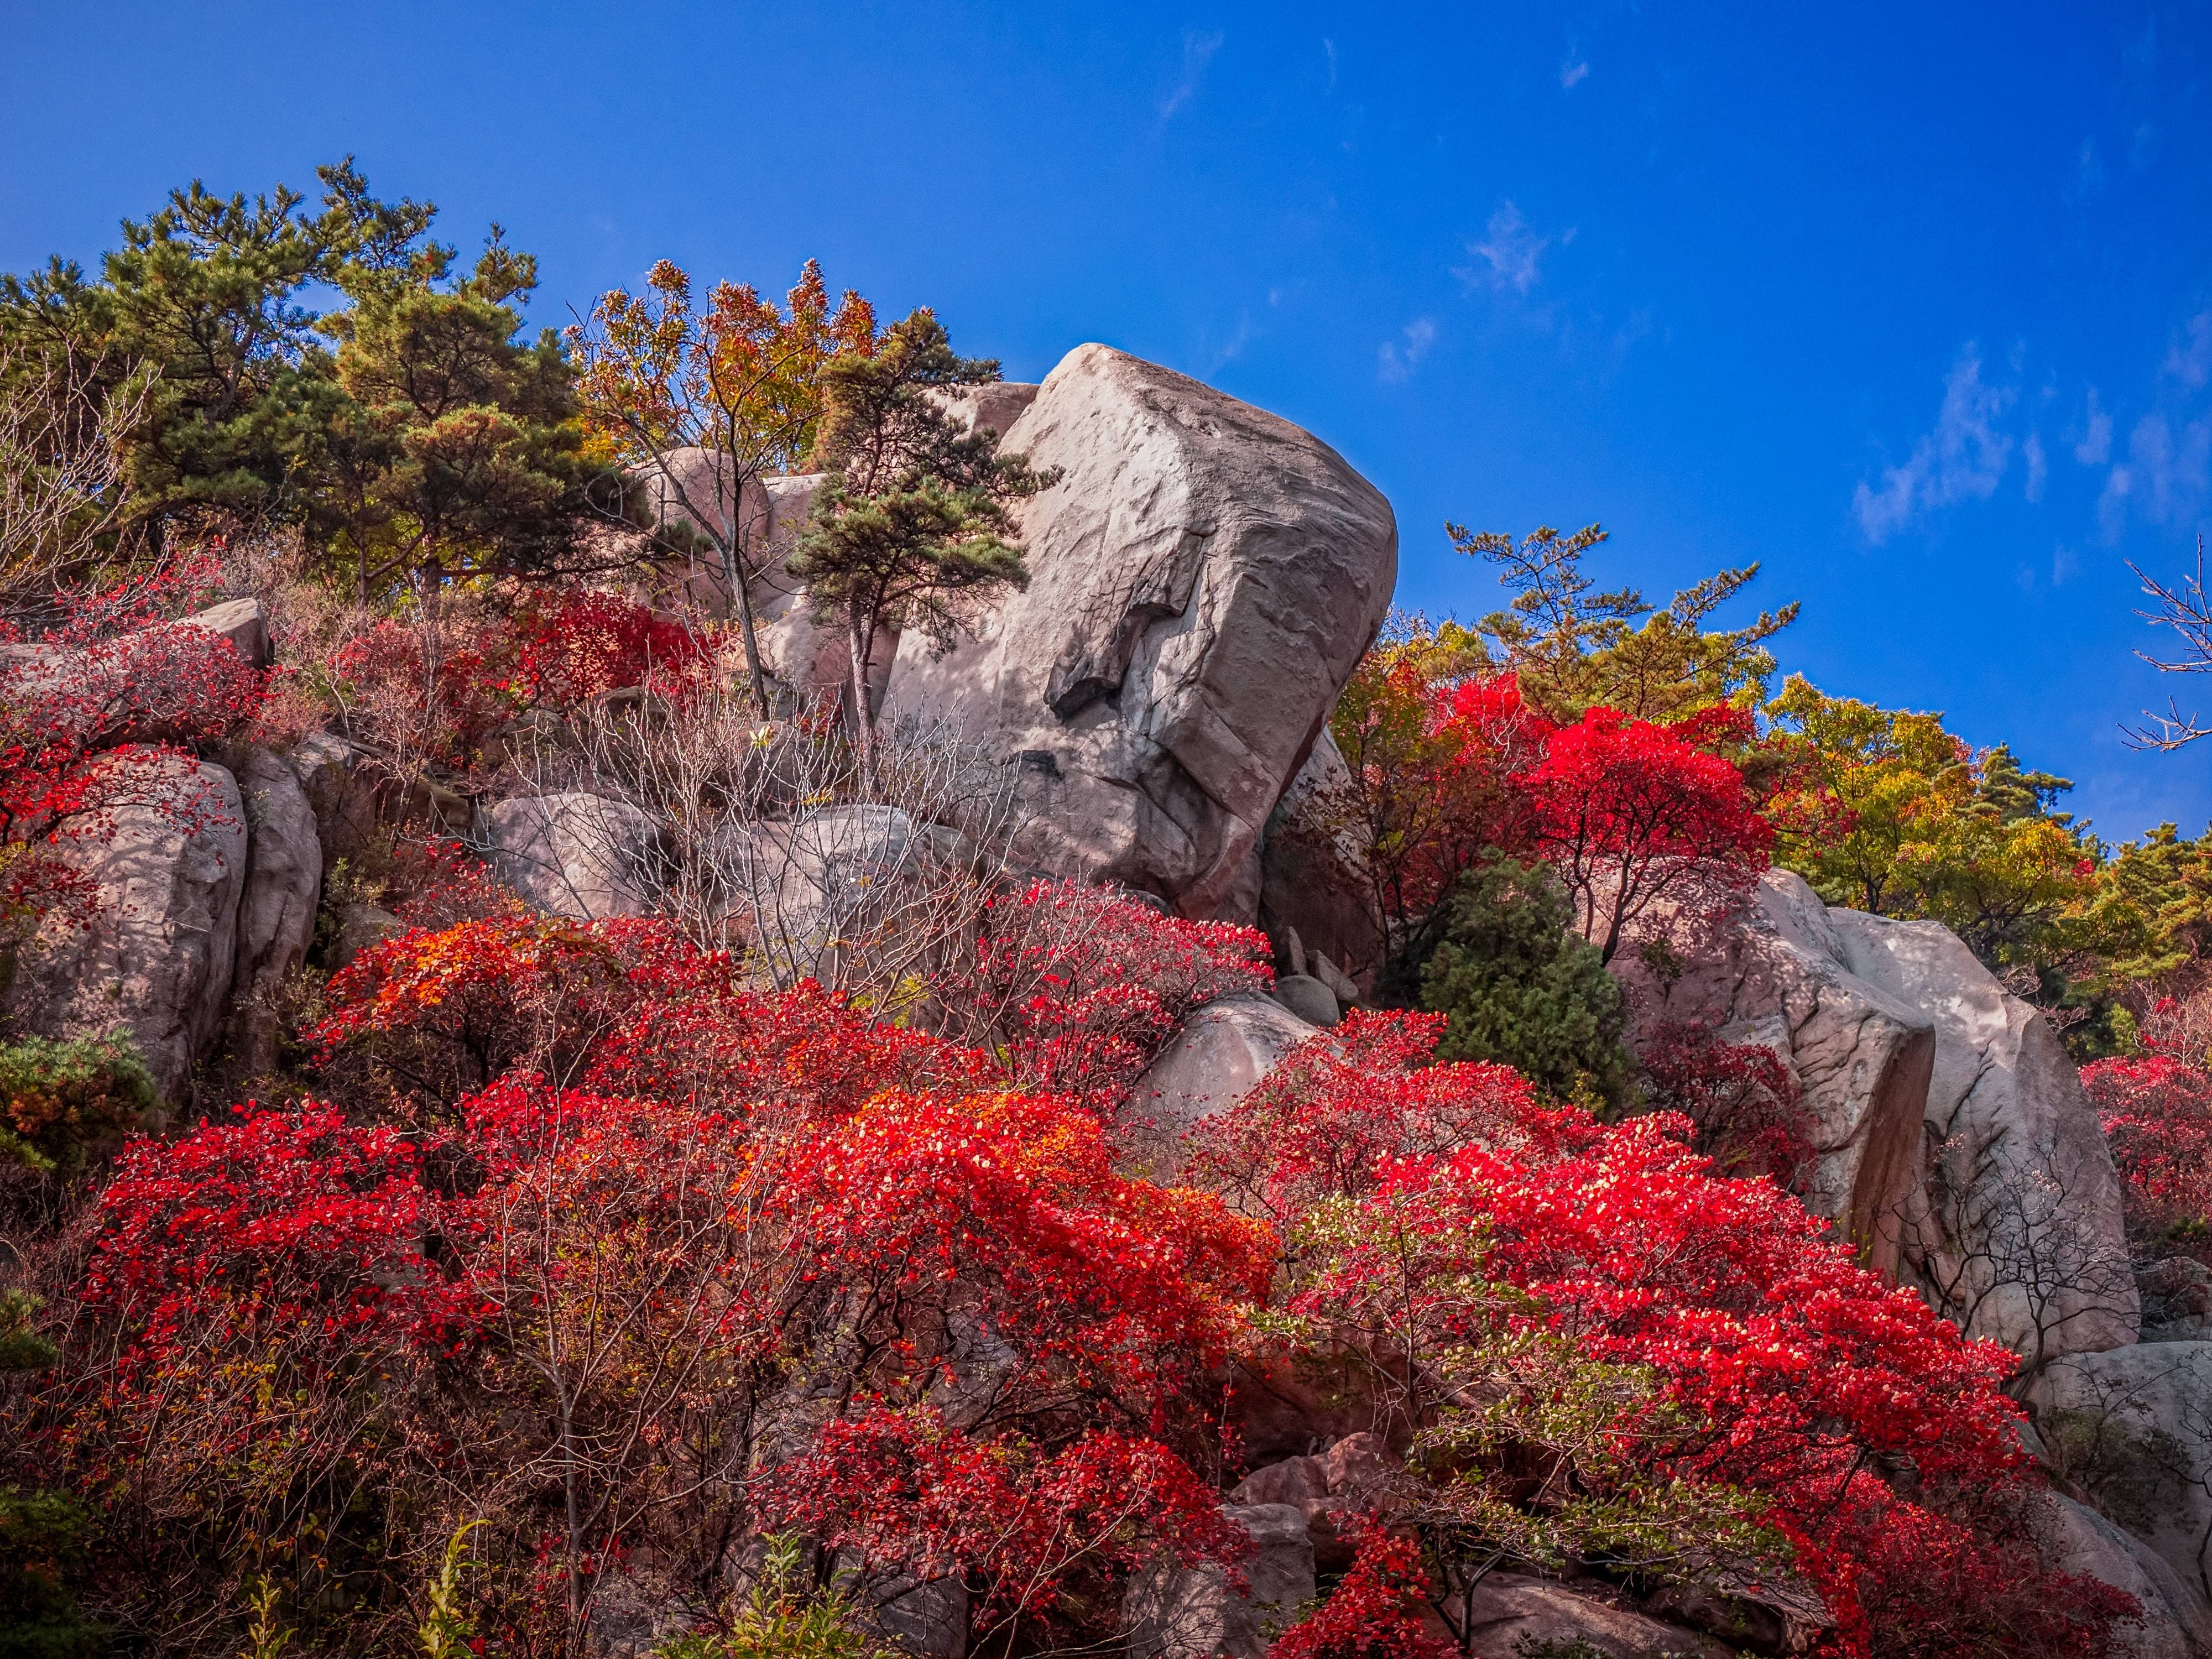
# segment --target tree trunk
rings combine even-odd
[[[749,574],[742,548],[742,530],[740,526],[722,548],[725,572],[738,613],[749,678],[757,715],[764,721],[773,718],[756,634]]]
[[[859,755],[862,785],[866,793],[872,798],[877,791],[874,714],[870,704],[869,683],[874,619],[865,615],[858,599],[848,601],[847,613],[852,681],[853,726]]]

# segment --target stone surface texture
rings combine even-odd
[[[1492,1573],[1483,1580],[1467,1600],[1474,1629],[1470,1652],[1479,1659],[1525,1659],[1529,1647],[1540,1644],[1583,1644],[1607,1659],[1728,1659],[1734,1650],[1721,1643],[1604,1600],[1592,1589],[1578,1589],[1562,1583],[1508,1573]]]
[[[1020,765],[1021,791],[1033,821],[1027,860],[1041,870],[1153,891],[1183,915],[1252,920],[1260,902],[1261,830],[1319,736],[1328,709],[1382,621],[1395,580],[1397,534],[1388,501],[1325,444],[1286,422],[1159,367],[1093,343],[1070,352],[1002,438],[1005,447],[1063,476],[1018,510],[1031,582],[975,619],[973,635],[940,658],[918,636],[901,641],[885,704],[889,714],[945,721]]]
[[[2037,1493],[2029,1517],[2039,1540],[2058,1571],[2098,1579],[2135,1597],[2142,1607],[2142,1619],[2115,1632],[2112,1659],[2190,1659],[2193,1653],[2189,1618],[2202,1615],[2203,1596],[2190,1595],[2166,1559],[2092,1509],[2057,1493]]]
[[[2212,1600],[2205,1593],[2205,1577],[2212,1565],[2212,1342],[2161,1342],[2067,1356],[2051,1365],[2036,1382],[2033,1402],[2046,1440],[2068,1420],[2100,1429],[2106,1444],[2142,1453],[2153,1474],[2144,1516],[2131,1517],[2130,1529],[2149,1552],[2134,1552],[2135,1564],[2163,1590],[2168,1609],[2199,1645],[2212,1649]],[[2107,1572],[2100,1552],[2083,1544],[2080,1567],[2131,1591],[2124,1564]]]
[[[111,811],[104,834],[62,841],[54,856],[95,884],[92,915],[82,927],[60,927],[52,921],[22,951],[5,993],[8,1014],[24,1030],[51,1037],[93,1036],[124,1027],[133,1036],[164,1095],[173,1097],[222,1024],[234,974],[240,901],[247,870],[247,822],[237,783],[223,768],[164,754],[143,763],[132,787],[133,802]]]
[[[1354,839],[1334,808],[1350,783],[1349,767],[1325,728],[1269,820],[1263,840],[1259,924],[1278,940],[1295,933],[1308,950],[1340,964],[1358,993],[1362,981],[1371,989],[1373,975],[1382,965],[1386,946]]]
[[[1246,1585],[1241,1593],[1219,1567],[1184,1568],[1171,1562],[1157,1562],[1132,1577],[1123,1604],[1131,1659],[1261,1659],[1274,1637],[1297,1620],[1301,1605],[1316,1595],[1314,1554],[1302,1510],[1287,1504],[1231,1504],[1222,1513],[1252,1535],[1254,1552],[1241,1565]]]
[[[1769,1045],[1790,1065],[1817,1121],[1810,1205],[1843,1221],[1876,1267],[1939,1291],[1943,1303],[1975,1334],[2004,1342],[2033,1361],[2132,1343],[2137,1335],[2137,1303],[2120,1232],[2118,1183],[2097,1121],[2063,1048],[2033,1007],[2008,994],[1965,945],[1940,923],[1898,921],[1825,905],[1798,876],[1776,870],[1763,876],[1740,915],[1717,931],[1672,983],[1662,983],[1628,951],[1614,959],[1646,1027],[1668,1018],[1707,1022],[1731,1040]]]
[[[1261,993],[1238,993],[1218,999],[1196,1011],[1132,1088],[1124,1112],[1124,1128],[1160,1169],[1179,1167],[1181,1136],[1200,1119],[1227,1109],[1253,1090],[1291,1050],[1321,1030]]]
[[[585,793],[518,797],[497,803],[484,813],[484,838],[501,877],[519,895],[540,909],[582,920],[641,915],[651,909],[646,872],[654,841],[654,826],[646,814],[629,804]]]
[[[266,667],[275,659],[264,605],[258,599],[248,597],[227,601],[184,618],[180,625],[199,629],[230,641],[243,660],[254,667]]]
[[[248,832],[245,883],[238,912],[238,935],[232,991],[234,1057],[251,1076],[274,1066],[279,1020],[275,999],[286,976],[300,968],[313,939],[323,872],[323,858],[315,814],[294,767],[265,750],[252,750],[238,775]]]
[[[1304,974],[1294,974],[1279,977],[1273,994],[1276,1000],[1297,1018],[1316,1027],[1333,1026],[1341,1019],[1341,1009],[1334,989],[1318,977]]]

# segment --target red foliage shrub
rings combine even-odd
[[[417,1149],[393,1129],[349,1126],[332,1109],[312,1103],[295,1113],[248,1106],[234,1122],[208,1122],[177,1142],[139,1139],[125,1153],[98,1204],[99,1240],[82,1290],[87,1306],[135,1330],[127,1370],[153,1384],[206,1342],[310,1335],[295,1351],[302,1365],[323,1369],[400,1343],[447,1341],[468,1321],[472,1298],[426,1268],[422,1246],[434,1205],[420,1183]]]
[[[2212,1264],[2212,1076],[2202,1066],[2167,1054],[2097,1060],[2081,1070],[2081,1081],[2097,1110],[2123,1185],[2124,1221],[2130,1240],[2144,1253],[2186,1253]]]
[[[1222,1516],[1218,1492],[1199,1480],[1182,1461],[1158,1443],[1107,1430],[1088,1433],[1048,1454],[1021,1437],[982,1442],[953,1432],[934,1409],[902,1412],[878,1409],[831,1425],[805,1454],[777,1469],[766,1507],[775,1525],[795,1528],[880,1571],[890,1566],[916,1580],[959,1574],[982,1589],[971,1617],[978,1639],[1000,1634],[1015,1619],[1051,1612],[1060,1599],[1137,1568],[1162,1552],[1190,1565],[1208,1560],[1234,1563],[1249,1540]]]
[[[712,641],[647,608],[605,592],[571,588],[553,595],[532,594],[510,615],[454,611],[434,621],[382,619],[336,653],[331,671],[357,724],[402,757],[463,769],[477,763],[493,735],[518,715],[537,708],[562,714],[612,690],[644,686],[665,695],[686,696],[714,659]]]
[[[489,658],[501,641],[479,626],[448,623],[437,627],[384,617],[336,652],[331,665],[336,691],[356,732],[380,743],[405,767],[428,762],[458,769],[471,766],[490,735],[519,712],[514,699],[497,684]]]
[[[641,939],[647,950],[672,942],[659,926],[617,921],[589,925],[517,912],[461,923],[438,932],[418,929],[386,939],[362,951],[325,988],[328,1015],[302,1035],[327,1067],[340,1059],[378,1066],[422,1103],[449,1105],[465,1091],[484,1086],[520,1064],[541,1071],[562,1071],[634,1001],[627,975]]]
[[[1547,738],[1540,763],[1515,780],[1528,796],[1534,843],[1559,872],[1579,910],[1582,931],[1608,961],[1620,947],[1625,929],[1663,901],[1695,904],[1746,884],[1766,866],[1773,831],[1755,810],[1739,773],[1730,763],[1693,745],[1681,732],[1598,707]],[[1688,737],[1710,739],[1708,716],[1692,716]]]
[[[1235,1194],[1247,1209],[1268,1217],[1286,1240],[1305,1216],[1328,1200],[1370,1193],[1392,1160],[1439,1154],[1473,1144],[1516,1148],[1544,1157],[1559,1156],[1595,1133],[1586,1113],[1547,1107],[1527,1081],[1508,1067],[1484,1061],[1427,1065],[1446,1022],[1442,1015],[1353,1011],[1340,1026],[1297,1048],[1253,1091],[1192,1131],[1186,1177],[1207,1188]]]
[[[1190,921],[1165,915],[1142,902],[1072,882],[1037,883],[989,907],[974,957],[932,979],[945,1035],[1001,1053],[1008,1077],[1018,1086],[1072,1092],[1097,1111],[1110,1110],[1184,1019],[1198,1006],[1234,991],[1267,989],[1273,982],[1267,936],[1230,923]]]
[[[1219,1361],[1234,1329],[1235,1310],[1265,1293],[1267,1254],[1261,1229],[1231,1216],[1215,1199],[1126,1179],[1114,1172],[1109,1146],[1094,1118],[1060,1102],[1013,1094],[960,1099],[889,1092],[805,1139],[782,1176],[778,1206],[790,1217],[811,1276],[868,1289],[869,1304],[886,1309],[912,1300],[918,1279],[955,1280],[994,1304],[991,1330],[1039,1364],[1069,1368],[1133,1410],[1148,1411],[1198,1370]]]
[[[220,739],[254,715],[264,697],[267,676],[243,660],[231,642],[203,629],[151,618],[179,596],[174,582],[143,580],[65,595],[64,619],[39,643],[0,648],[0,919],[32,920],[49,912],[79,921],[94,896],[93,884],[54,856],[68,842],[100,842],[113,833],[115,813],[130,808],[147,808],[187,836],[210,822],[217,808],[186,776],[191,744]]]
[[[563,709],[617,689],[639,687],[681,691],[711,656],[710,642],[694,630],[645,607],[599,591],[571,589],[524,607],[510,625],[506,677],[501,684],[525,706]]]
[[[1762,1045],[1725,1042],[1704,1026],[1675,1022],[1656,1030],[1640,1050],[1641,1086],[1654,1109],[1678,1114],[1695,1126],[1692,1146],[1725,1176],[1769,1177],[1787,1189],[1798,1190],[1813,1159],[1813,1115],[1802,1104],[1801,1090],[1788,1066],[1774,1051]]]
[[[1348,1201],[1371,1228],[1327,1222],[1314,1270],[1294,1276],[1288,1309],[1323,1329],[1370,1329],[1431,1351],[1480,1340],[1493,1323],[1567,1342],[1583,1362],[1627,1367],[1654,1380],[1653,1393],[1614,1432],[1659,1474],[1707,1491],[1748,1492],[1798,1544],[1802,1566],[1820,1578],[1847,1633],[1869,1607],[1900,1605],[1913,1594],[1903,1559],[1873,1547],[1856,1520],[1877,1497],[1893,1524],[1953,1539],[1959,1596],[1950,1624],[1996,1640],[2008,1629],[2019,1583],[2033,1584],[2073,1635],[2026,1651],[2087,1651],[2108,1613],[2034,1568],[2033,1550],[1998,1523],[2027,1476],[2010,1436],[2017,1411],[1997,1389],[2015,1362],[1994,1345],[1968,1341],[1914,1297],[1857,1267],[1822,1223],[1771,1182],[1725,1178],[1683,1143],[1694,1126],[1668,1113],[1604,1127],[1575,1108],[1542,1109],[1492,1067],[1455,1066],[1408,1073],[1403,1037],[1386,1050],[1392,1063],[1365,1078],[1343,1054],[1303,1056],[1306,1075],[1284,1096],[1255,1098],[1202,1129],[1197,1170],[1230,1170],[1295,1229]],[[1846,1651],[1914,1655],[1954,1651],[1883,1627],[1878,1642]],[[1869,1468],[1909,1468],[1914,1478],[1910,1498],[1869,1477]],[[1507,1300],[1471,1294],[1484,1281],[1505,1286]]]
[[[1321,1607],[1284,1633],[1269,1647],[1269,1659],[1449,1659],[1457,1650],[1426,1632],[1420,1619],[1421,1603],[1430,1591],[1417,1543],[1371,1525],[1362,1534],[1354,1564]]]
[[[1378,914],[1401,932],[1419,924],[1489,848],[1511,852],[1525,849],[1529,829],[1526,801],[1512,780],[1536,760],[1552,723],[1522,701],[1517,679],[1510,673],[1455,681],[1434,679],[1413,653],[1389,650],[1370,653],[1357,668],[1332,717],[1331,732],[1347,764],[1349,777],[1339,796],[1313,804],[1325,834],[1348,832],[1362,848]]]

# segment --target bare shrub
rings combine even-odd
[[[16,346],[0,343],[0,615],[11,616],[37,606],[46,596],[82,578],[125,521],[125,489],[117,453],[118,440],[135,424],[151,392],[151,378],[136,377],[125,392],[108,396],[100,390],[105,364],[46,360]]]
[[[762,721],[737,688],[712,675],[703,684],[617,692],[526,732],[514,757],[521,794],[548,801],[580,793],[617,806],[562,813],[562,830],[580,860],[605,870],[632,906],[668,916],[696,945],[744,957],[763,981],[784,988],[809,978],[889,1015],[919,1008],[932,971],[972,939],[987,902],[1014,876],[1010,851],[1019,827],[1012,764],[966,741],[957,727],[910,720],[887,724],[868,777],[833,702],[789,720]]]

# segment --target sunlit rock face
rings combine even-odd
[[[1669,981],[1626,951],[1614,962],[1647,1024],[1662,1018],[1698,1020],[1732,1039],[1769,1045],[1790,1065],[1815,1117],[1816,1164],[1807,1196],[1812,1208],[1840,1220],[1875,1266],[1917,1285],[1972,1334],[2006,1343],[2035,1366],[2061,1354],[2105,1350],[2136,1341],[2139,1311],[2121,1234],[2119,1186],[2099,1124],[2063,1046],[2034,1007],[2008,994],[1955,934],[1935,921],[1900,921],[1824,905],[1798,876],[1774,870]]]
[[[1252,920],[1259,907],[1261,834],[1384,616],[1395,578],[1396,531],[1388,501],[1328,447],[1297,427],[1179,374],[1093,343],[1070,352],[1003,434],[1001,447],[1061,476],[1019,509],[1030,583],[975,617],[971,635],[943,656],[912,633],[901,641],[888,685],[886,715],[945,721],[1017,763],[1029,821],[1024,860],[1042,870],[1152,891],[1184,915]]]

